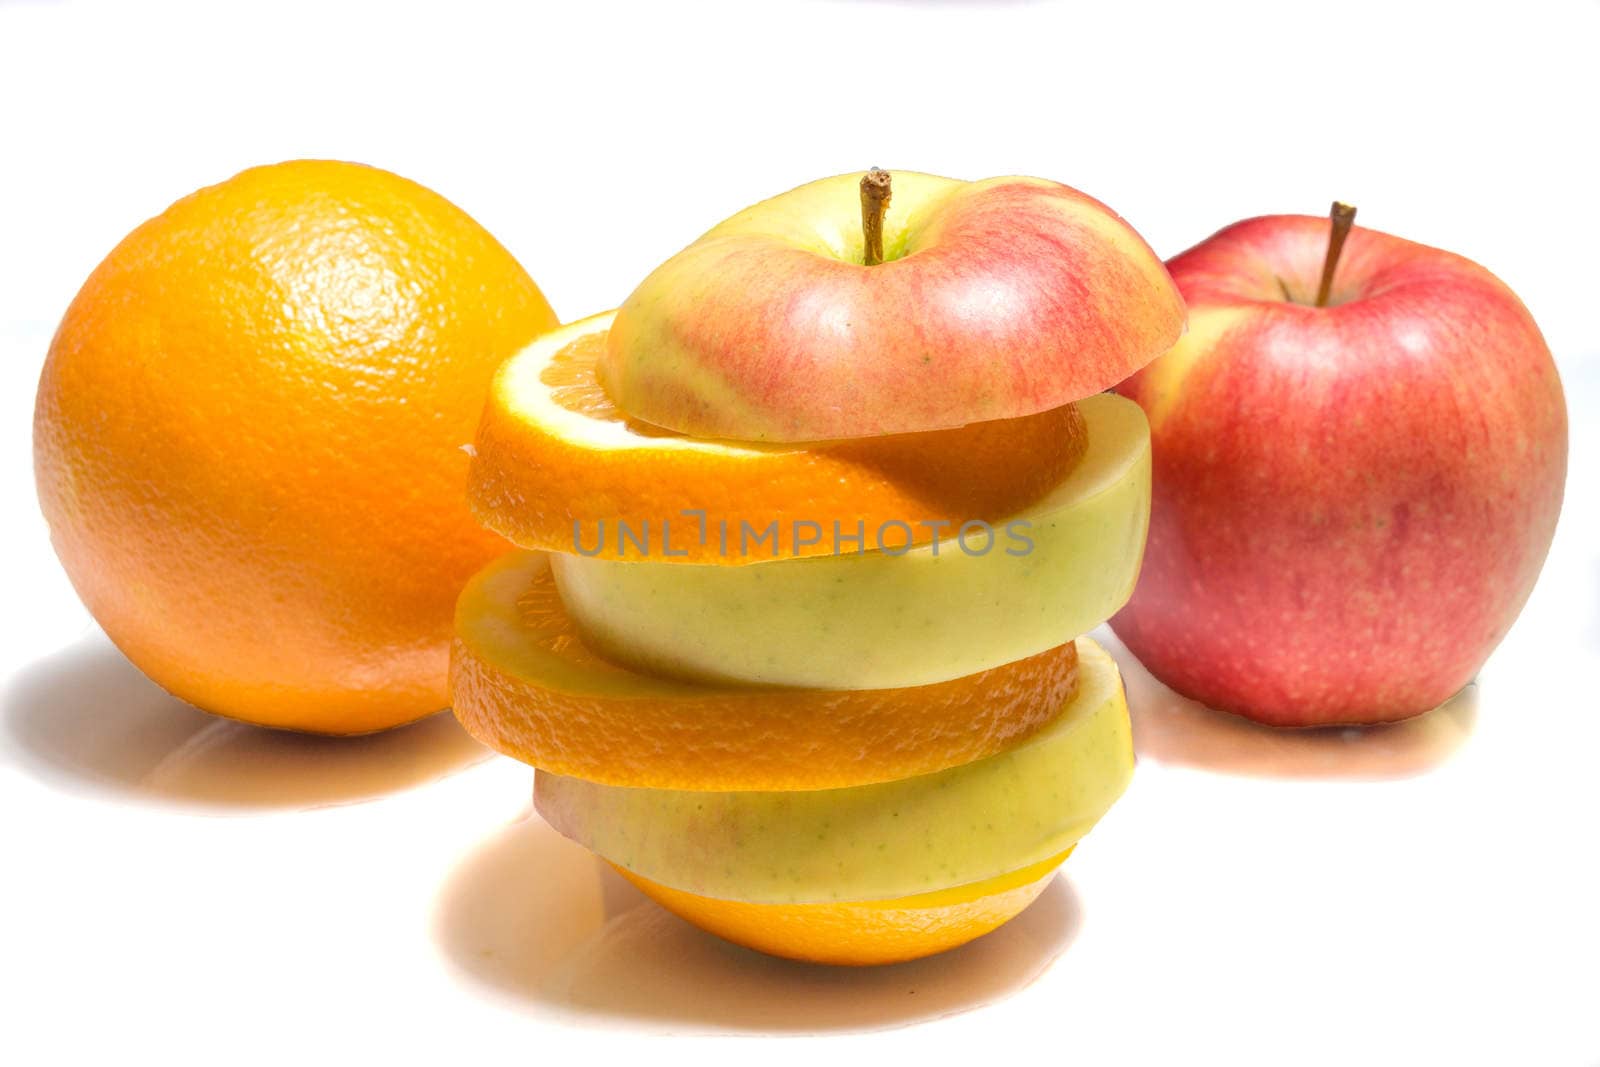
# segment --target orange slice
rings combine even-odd
[[[908,897],[852,903],[768,904],[715,899],[664,886],[617,866],[618,872],[667,910],[721,938],[768,954],[812,962],[841,965],[872,965],[908,961],[951,949],[990,932],[1022,912],[1045,890],[1060,864],[1070,855],[1070,849],[1029,867],[980,882]]]
[[[889,781],[946,769],[1005,751],[1052,722],[1078,689],[1078,653],[1072,643],[991,670],[935,684],[897,689],[847,691],[706,685],[641,674],[605,660],[585,646],[562,606],[544,553],[513,552],[478,573],[459,598],[450,677],[455,715],[473,736],[496,750],[549,772],[604,784],[692,790],[827,789]]]
[[[744,527],[759,535],[775,523],[771,554],[785,557],[831,554],[843,538],[865,531],[868,549],[886,522],[892,544],[931,542],[943,524],[947,536],[964,522],[1005,518],[1041,498],[1070,471],[1087,446],[1083,419],[1072,405],[1017,419],[983,422],[948,430],[799,445],[770,445],[695,439],[629,418],[610,400],[595,376],[613,314],[608,312],[547,333],[499,368],[476,436],[469,500],[480,521],[522,547],[664,562],[740,563],[749,554],[728,548],[724,530],[737,542]]]

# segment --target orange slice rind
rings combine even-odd
[[[914,544],[932,541],[941,529],[1010,515],[1042,497],[1071,470],[1086,447],[1083,420],[1073,404],[1034,415],[932,432],[796,445],[767,445],[692,438],[629,418],[611,401],[594,375],[613,315],[608,312],[549,332],[502,365],[495,378],[473,448],[469,498],[481,522],[523,547],[624,559],[739,564],[749,557],[729,548],[727,533],[776,531],[762,546],[783,557],[826,555],[836,550],[837,538],[865,530],[870,536],[887,522],[908,528]]]
[[[825,789],[887,781],[938,771],[999,753],[1048,725],[1077,689],[1078,657],[1071,643],[982,673],[928,686],[870,691],[842,691],[701,684],[645,675],[605,660],[584,645],[561,603],[544,553],[512,552],[478,573],[460,596],[450,671],[455,713],[471,735],[496,750],[550,772],[610,785],[719,790]]]

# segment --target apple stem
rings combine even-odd
[[[865,265],[871,266],[883,263],[883,222],[891,197],[891,175],[887,171],[874,167],[863,176],[860,183],[860,193]]]
[[[1356,216],[1356,207],[1335,200],[1330,209],[1331,226],[1329,239],[1315,305],[1319,308],[1326,307],[1331,292],[1335,274],[1341,253]]]

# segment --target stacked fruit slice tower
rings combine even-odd
[[[551,826],[595,852],[664,906],[724,938],[777,954],[828,962],[872,963],[914,958],[972,940],[1022,911],[1125,787],[1133,768],[1128,716],[1115,663],[1084,635],[1130,596],[1142,552],[1149,506],[1148,429],[1139,407],[1103,391],[1168,348],[1183,330],[1183,305],[1159,260],[1129,227],[1100,203],[1057,183],[1019,177],[975,182],[876,171],[818,181],[740,212],[654,271],[619,309],[550,332],[500,368],[474,447],[472,501],[481,521],[523,547],[476,576],[460,599],[451,674],[455,712],[476,738],[536,767],[535,806]]]

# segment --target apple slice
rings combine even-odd
[[[883,262],[868,266],[864,175],[847,174],[814,182],[745,209],[716,227],[651,273],[617,311],[600,377],[620,407],[634,418],[692,435],[758,441],[806,441],[934,430],[1043,412],[1107,389],[1167,350],[1184,330],[1185,306],[1160,260],[1126,222],[1095,199],[1060,183],[1023,176],[970,182],[898,171],[880,223]]]
[[[1039,863],[1070,848],[1098,821],[1127,786],[1133,767],[1130,722],[1115,661],[1092,641],[1079,639],[1080,689],[1052,724],[1005,752],[951,769],[892,782],[841,789],[779,792],[708,792],[616,787],[536,771],[535,806],[552,827],[620,867],[657,884],[705,897],[761,903],[790,904],[896,898],[977,882]]]
[[[1137,577],[1148,519],[1150,458],[1147,421],[1141,409],[1130,400],[1107,394],[1080,401],[1089,443],[1079,463],[1046,497],[1011,520],[994,525],[992,542],[977,530],[899,552],[893,530],[884,537],[891,549],[731,566],[618,561],[562,554],[551,557],[561,598],[588,642],[607,656],[649,672],[699,679],[831,689],[875,689],[925,685],[980,672],[1060,646],[1106,620],[1128,599]]]

